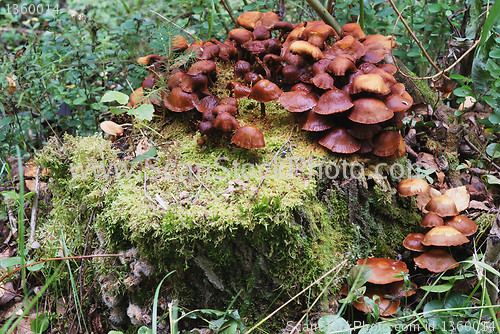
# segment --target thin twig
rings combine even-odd
[[[437,66],[428,54],[422,44],[417,38],[402,16],[402,13],[400,13],[393,1],[394,0],[389,0],[390,3],[393,9],[396,13],[403,24],[411,36],[417,44],[424,54],[424,55],[428,60],[431,65],[438,71],[440,71],[439,67]],[[443,76],[447,79],[450,79],[446,76]]]
[[[40,170],[41,170],[40,166],[37,166],[36,176],[35,183],[35,192],[33,196],[31,215],[30,224],[30,231],[29,244],[30,248],[35,249],[39,248],[40,244],[35,240],[35,235],[37,215],[38,205],[38,201],[40,186]]]
[[[227,4],[226,4],[225,0],[220,0],[220,2],[226,10],[228,13],[236,28],[240,27],[239,26],[237,22],[233,16],[231,11]]]
[[[188,35],[198,41],[202,40],[196,36],[193,34],[192,34],[185,29],[181,27],[165,17],[155,11],[151,9],[149,10],[154,13],[160,17],[176,27],[181,30]]]
[[[214,193],[200,180],[196,174],[196,173],[191,170],[190,172],[203,187],[215,198],[216,197]]]
[[[469,146],[483,157],[494,167],[499,171],[500,171],[500,167],[493,162],[493,161],[473,144],[472,143],[467,136],[464,136],[465,141],[466,141]]]
[[[256,198],[257,194],[264,182],[273,164],[277,157],[286,145],[290,142],[295,126],[294,126],[290,132],[290,134],[287,140],[280,148],[276,153],[270,163],[267,169],[265,174],[261,180],[255,191],[250,198],[251,200],[255,198]]]

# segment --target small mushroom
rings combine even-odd
[[[423,227],[429,228],[437,226],[443,226],[444,224],[444,220],[439,215],[432,211],[428,211],[424,216],[422,220],[420,225]]]
[[[458,267],[459,263],[448,253],[444,250],[439,248],[435,248],[426,252],[419,256],[414,258],[414,261],[417,266],[422,269],[426,269],[432,272],[439,273],[446,271],[448,269],[452,269]]]
[[[447,226],[452,226],[464,235],[467,236],[473,235],[478,229],[478,225],[471,219],[465,216],[459,215],[447,220],[444,224]]]
[[[418,252],[425,252],[426,250],[425,246],[423,246],[421,242],[425,236],[421,233],[409,233],[403,242],[403,246],[407,249]]]
[[[408,273],[409,271],[405,263],[404,262],[386,258],[369,258],[367,259],[359,259],[356,264],[359,265],[368,265],[371,269],[371,275],[367,282],[378,284],[386,284],[391,283],[397,281],[402,281],[404,277],[397,277],[401,272]]]
[[[319,99],[317,104],[314,108],[315,112],[322,115],[326,115],[343,112],[349,109],[354,105],[349,94],[339,89],[334,87],[334,88],[324,93]]]
[[[352,110],[347,117],[354,122],[364,124],[376,124],[391,119],[394,115],[393,111],[386,106],[381,100],[374,98],[361,98],[354,101]]]
[[[264,138],[262,132],[258,129],[252,126],[245,126],[238,128],[231,140],[232,142],[241,147],[248,149],[252,149],[265,147]]]
[[[327,133],[323,138],[319,140],[319,144],[325,147],[331,151],[337,153],[350,154],[358,151],[361,147],[361,145],[357,139],[353,137],[348,133],[346,129],[339,127],[335,127],[327,132]]]
[[[374,148],[372,151],[373,154],[382,157],[388,157],[392,155],[396,150],[399,147],[400,143],[403,139],[401,135],[398,131],[390,130],[386,130],[379,133],[374,139]]]
[[[351,94],[355,94],[359,93],[363,91],[375,93],[383,95],[387,95],[392,91],[385,83],[382,78],[378,75],[369,73],[370,74],[364,74],[356,76],[351,82],[350,91]]]
[[[102,131],[109,134],[111,142],[113,142],[116,140],[116,136],[119,136],[123,134],[123,130],[122,126],[115,123],[116,122],[108,121],[104,121],[100,123],[100,127]]]
[[[261,105],[261,116],[265,118],[265,103],[278,99],[281,95],[283,93],[279,87],[274,83],[266,79],[262,79],[255,84],[251,90],[250,94],[248,98],[258,101]]]
[[[459,212],[453,200],[447,195],[440,195],[430,200],[425,207],[426,210],[436,212],[440,217],[444,217],[455,216],[459,214]]]
[[[221,113],[215,118],[214,122],[214,126],[215,128],[225,132],[230,132],[239,128],[239,125],[235,118],[231,115],[227,113]]]
[[[428,193],[430,189],[430,185],[426,180],[419,178],[409,178],[411,179],[406,179],[399,182],[397,188],[398,194],[403,197],[416,195]]]
[[[437,226],[432,228],[429,232],[427,232],[422,240],[422,244],[426,246],[455,246],[470,242],[469,239],[456,229],[451,226]]]

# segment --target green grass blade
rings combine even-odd
[[[162,284],[165,279],[173,273],[176,271],[171,271],[161,280],[155,292],[153,303],[152,316],[152,333],[155,334],[157,333],[157,308],[159,295],[161,287]],[[173,331],[173,327],[171,327],[172,333],[176,333]],[[172,324],[172,320],[171,318],[171,322]]]

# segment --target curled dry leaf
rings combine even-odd
[[[454,201],[457,208],[459,212],[466,210],[469,207],[470,197],[468,192],[466,186],[461,186],[459,187],[453,188],[446,190],[444,194],[447,195]]]

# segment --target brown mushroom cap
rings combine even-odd
[[[317,94],[303,90],[292,90],[289,92],[285,92],[281,95],[279,99],[280,103],[284,108],[290,112],[302,112],[310,109],[317,105],[318,99]]]
[[[117,124],[117,123],[110,121],[104,121],[100,123],[100,126],[103,132],[107,133],[114,136],[121,135],[123,134],[123,130],[122,126]]]
[[[409,178],[411,179],[406,179],[399,182],[397,188],[398,194],[403,197],[410,196],[427,193],[430,189],[430,185],[426,180],[419,178]]]
[[[324,53],[325,57],[332,60],[338,57],[344,57],[349,59],[354,62],[362,57],[366,52],[366,48],[356,39],[353,36],[347,35],[340,40],[333,44],[331,48]]]
[[[413,295],[416,294],[417,285],[411,281],[411,285],[407,290],[403,289],[403,287],[405,283],[404,281],[396,281],[398,282],[394,282],[387,285],[387,289],[391,295],[396,296],[408,297]]]
[[[166,60],[164,56],[160,56],[155,54],[152,54],[150,55],[138,58],[136,61],[139,64],[148,66],[149,65],[155,62]]]
[[[237,61],[234,67],[234,74],[235,78],[243,78],[246,73],[251,71],[251,65],[249,62],[242,60],[238,60],[240,61]]]
[[[252,88],[250,94],[248,98],[255,100],[259,102],[269,102],[278,99],[283,92],[281,90],[276,84],[266,79],[263,79],[256,83]]]
[[[393,111],[386,106],[382,101],[374,98],[361,98],[354,101],[352,110],[349,115],[348,118],[354,122],[364,124],[374,124],[382,122],[391,119],[394,115]]]
[[[354,62],[347,58],[343,57],[339,57],[332,59],[329,64],[327,70],[332,73],[336,76],[343,76],[348,71],[352,71],[352,72],[356,71],[356,67],[354,63]]]
[[[370,73],[368,74],[362,74],[354,77],[351,83],[350,90],[350,94],[355,94],[359,93],[363,91],[375,93],[383,95],[387,95],[391,92],[390,88],[386,85],[384,81],[379,75]]]
[[[231,81],[227,84],[226,89],[231,90],[234,94],[234,98],[239,99],[243,98],[247,98],[250,94],[251,92],[251,88],[243,85],[241,83],[233,81]]]
[[[214,127],[225,132],[229,132],[235,130],[239,128],[239,125],[235,118],[231,115],[227,113],[221,113],[215,118],[214,123]]]
[[[399,131],[391,130],[386,130],[379,133],[374,139],[374,147],[372,153],[378,156],[384,157],[388,157],[392,155],[396,151],[400,144],[400,141],[404,141]]]
[[[367,62],[373,63],[377,63],[383,60],[385,54],[389,53],[396,44],[391,37],[387,37],[379,34],[373,35],[367,35],[362,43],[366,48],[366,53],[362,59]]]
[[[423,240],[422,239],[422,244],[426,246],[455,246],[470,242],[469,239],[456,229],[450,226],[436,226],[426,233]]]
[[[179,35],[175,35],[172,39],[171,45],[173,52],[180,52],[184,51],[189,47],[188,44],[186,40],[183,36]]]
[[[233,136],[231,140],[232,142],[241,147],[248,149],[261,148],[265,146],[264,138],[262,132],[258,129],[252,126],[243,126],[238,129]]]
[[[302,56],[306,56],[310,57],[316,61],[325,57],[322,51],[316,46],[308,42],[300,40],[296,41],[294,41],[290,46],[289,50],[293,53],[298,54]]]
[[[381,130],[381,126],[377,124],[368,124],[354,123],[354,125],[349,128],[348,131],[351,135],[359,139],[367,139],[371,138]]]
[[[395,65],[387,63],[386,63],[376,66],[379,68],[387,72],[391,75],[395,75],[393,74],[397,73],[397,67]]]
[[[333,127],[334,123],[328,115],[322,115],[316,114],[313,110],[309,110],[306,121],[302,127],[302,130],[314,132],[317,132],[327,130]]]
[[[228,34],[228,38],[229,40],[233,40],[240,46],[246,42],[247,42],[253,39],[253,35],[251,31],[241,28],[236,28],[231,30]],[[227,44],[227,39],[226,42]]]
[[[424,237],[425,236],[421,233],[409,233],[403,242],[403,246],[407,249],[414,251],[421,252],[425,252],[426,248],[421,243],[421,242]]]
[[[177,112],[182,112],[190,110],[196,107],[194,106],[199,103],[197,95],[193,93],[184,92],[181,88],[177,87],[170,91],[168,95],[164,94],[163,100],[165,107],[172,111]]]
[[[357,300],[353,301],[352,305],[357,309],[362,312],[369,313],[373,312],[372,306],[364,301],[364,297],[371,299],[377,304],[380,310],[380,315],[385,316],[389,316],[395,314],[400,304],[400,299],[388,299],[383,297],[388,294],[388,291],[384,288],[377,286],[369,286],[366,291],[364,295]],[[379,298],[373,298],[376,294]]]
[[[444,224],[444,220],[438,215],[434,212],[432,211],[428,211],[424,216],[422,220],[420,225],[423,227],[428,227],[443,226]]]
[[[349,94],[345,92],[334,87],[334,88],[324,93],[319,99],[317,104],[314,108],[315,112],[322,115],[327,115],[341,112],[345,111],[349,109],[354,105]]]
[[[203,121],[205,122],[199,122],[197,126],[197,127],[199,131],[202,136],[207,135],[208,135],[213,132],[215,128],[214,127],[213,122],[207,121]]]
[[[271,38],[271,33],[267,27],[263,26],[259,26],[254,29],[253,34],[255,40],[265,40]]]
[[[464,235],[467,236],[473,235],[478,229],[478,225],[471,219],[467,217],[462,215],[458,215],[445,222],[446,227],[447,226],[452,226]]]
[[[402,281],[404,277],[393,277],[400,274],[401,272],[408,273],[409,271],[405,263],[404,262],[386,258],[370,258],[366,259],[359,259],[356,264],[359,265],[367,264],[371,269],[371,275],[368,282],[376,284],[386,284],[391,283],[397,281]]]
[[[405,111],[409,109],[412,105],[413,104],[413,100],[409,94],[405,92],[405,93],[404,97],[403,95],[389,94],[384,100],[384,104],[385,103],[387,107],[394,111],[395,113]],[[405,98],[405,97],[409,97],[410,98]]]
[[[459,214],[459,212],[453,200],[447,195],[442,195],[431,199],[425,207],[426,210],[435,212],[442,217],[455,216]]]
[[[263,17],[262,19],[261,26],[264,26],[270,29],[276,24],[279,23],[281,19],[280,18],[277,14],[271,11],[268,11],[270,12],[263,13]]]
[[[459,187],[447,189],[444,193],[444,194],[449,196],[454,202],[459,212],[465,210],[469,207],[470,197],[466,186],[459,186]]]
[[[256,11],[247,11],[249,12],[245,12],[238,16],[237,20],[237,24],[242,27],[250,30],[254,30],[257,27],[261,25],[262,21],[264,18],[264,14],[260,12]]]
[[[220,100],[214,96],[208,95],[200,100],[195,106],[198,111],[202,113],[204,113],[208,111],[212,111],[214,107],[218,104]]]
[[[353,137],[348,133],[346,129],[340,127],[336,127],[328,131],[326,135],[321,139],[319,140],[319,144],[327,148],[333,152],[346,154],[350,154],[356,152],[361,148],[361,144]]]
[[[202,74],[204,74],[211,73],[216,71],[216,64],[214,61],[210,60],[201,60],[197,62],[190,66],[189,70],[187,72],[188,75],[195,76]]]
[[[453,257],[448,253],[442,249],[438,248],[434,248],[426,252],[419,256],[414,258],[415,263],[418,267],[422,269],[426,269],[432,272],[440,273],[448,269],[452,269],[458,267],[459,263],[455,261]]]
[[[334,29],[330,26],[322,22],[314,24],[307,24],[306,28],[303,31],[301,35],[301,39],[306,40],[313,45],[319,48],[323,48],[325,42],[327,38],[332,37],[338,36]]]
[[[129,103],[131,107],[133,107],[139,104],[149,104],[149,100],[144,98],[144,91],[142,87],[139,87],[130,94]]]
[[[365,34],[358,23],[347,23],[342,26],[341,31],[341,36],[342,38],[348,35],[352,36],[358,40],[363,39],[367,36]]]
[[[237,107],[233,106],[235,105],[227,104],[218,104],[217,106],[213,108],[212,113],[215,115],[225,112],[231,115],[235,115],[237,112]]]
[[[324,90],[328,89],[332,89],[335,88],[334,85],[334,81],[332,77],[329,74],[325,73],[320,73],[316,75],[309,81],[312,83],[317,87]]]

